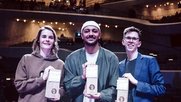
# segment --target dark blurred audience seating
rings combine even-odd
[[[84,6],[80,5],[82,6],[75,6],[75,4],[71,4],[75,2],[72,2],[70,0],[70,4],[72,5],[67,5],[65,1],[58,1],[50,2],[49,4],[45,4],[45,2],[43,1],[39,1],[33,0],[29,1],[17,0],[0,0],[0,8],[3,9],[10,9],[25,10],[30,10],[45,11],[64,12],[68,12],[83,13],[88,13],[88,9]]]

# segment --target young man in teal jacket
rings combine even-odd
[[[94,21],[88,21],[83,24],[83,25],[81,29],[81,36],[84,42],[84,47],[77,50],[73,52],[66,58],[65,63],[65,75],[64,82],[67,93],[71,96],[72,100],[72,102],[85,102],[82,100],[87,99],[91,102],[115,102],[116,96],[116,81],[118,77],[118,64],[119,62],[117,56],[112,52],[106,49],[101,47],[98,41],[101,37],[101,31],[99,25]],[[85,91],[86,79],[86,68],[88,63],[90,63],[98,65],[98,92],[94,94],[87,94]]]

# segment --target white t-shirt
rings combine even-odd
[[[88,63],[92,64],[96,64],[97,58],[98,58],[99,50],[95,53],[91,54],[90,54],[86,52],[86,58]],[[84,102],[95,102],[95,100],[84,96],[83,101]]]
[[[91,63],[92,64],[96,64],[97,58],[99,53],[99,49],[96,53],[90,54],[86,52],[86,56],[87,62]]]

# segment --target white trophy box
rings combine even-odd
[[[93,94],[97,93],[98,89],[97,87],[98,75],[98,65],[93,64],[89,64],[88,66],[87,64],[86,71],[86,79],[87,77],[86,85],[86,89],[88,94]]]
[[[128,102],[128,98],[129,84],[129,80],[127,78],[123,78],[119,77],[117,81],[117,101],[115,102]]]
[[[55,69],[51,69],[49,72],[49,74],[46,84],[45,97],[50,98],[54,98],[59,99],[60,97],[59,89],[60,87],[61,74],[61,70]]]

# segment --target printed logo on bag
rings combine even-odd
[[[120,96],[119,98],[119,102],[124,102],[124,100],[125,100],[123,96]]]
[[[54,87],[51,91],[52,94],[56,94],[57,92],[57,91]]]
[[[94,90],[95,88],[95,87],[92,83],[89,87],[90,90]]]

